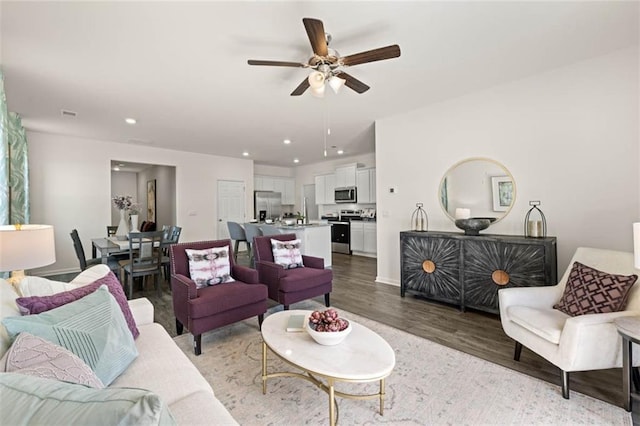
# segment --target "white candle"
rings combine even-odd
[[[466,208],[456,208],[455,213],[455,219],[467,219],[471,217],[471,214],[470,209]]]
[[[530,237],[542,237],[543,235],[542,225],[542,221],[538,220],[530,220],[528,223],[528,232]]]

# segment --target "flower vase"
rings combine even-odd
[[[116,238],[122,240],[126,239],[129,232],[128,226],[126,218],[126,210],[122,209],[120,211],[119,209],[120,215],[120,220],[115,234]]]
[[[131,227],[131,231],[129,232],[140,232],[140,230],[138,228],[138,223],[139,215],[135,214],[136,215],[130,215]]]

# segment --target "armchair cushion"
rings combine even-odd
[[[248,284],[237,281],[233,283],[225,283],[214,286],[206,287],[198,290],[198,297],[189,300],[190,308],[190,316],[194,319],[201,318],[227,311],[232,311],[239,308],[266,300],[266,288],[262,285]]]
[[[202,250],[184,249],[189,260],[189,267],[190,277],[195,283],[198,289],[218,284],[236,281],[231,277],[230,254],[229,245],[222,247],[213,247]]]
[[[540,309],[523,306],[511,306],[507,309],[510,318],[513,322],[542,338],[554,344],[558,344],[566,321],[570,316],[558,310],[552,309]]]
[[[282,266],[286,269],[294,269],[304,266],[302,256],[300,251],[301,241],[300,239],[296,239],[287,241],[283,241],[275,239],[271,239],[271,241],[274,263]]]
[[[289,292],[298,291],[315,287],[325,284],[332,280],[332,271],[328,269],[298,268],[283,271],[280,277],[280,291]]]
[[[638,277],[637,275],[616,275],[600,271],[576,261],[571,270],[561,300],[553,307],[571,316],[598,313],[616,312],[624,309],[631,289]]]

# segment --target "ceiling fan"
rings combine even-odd
[[[310,86],[314,95],[322,97],[326,81],[336,92],[343,84],[358,93],[365,93],[370,87],[342,70],[345,67],[371,62],[400,57],[400,49],[398,45],[392,45],[342,57],[333,49],[328,47],[332,36],[325,33],[322,21],[314,18],[303,18],[303,22],[313,50],[314,55],[305,63],[265,60],[248,60],[248,65],[293,67],[308,68],[314,70],[291,94],[291,96],[301,96]]]

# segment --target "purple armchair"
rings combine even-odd
[[[249,318],[256,315],[261,326],[267,307],[268,291],[264,284],[259,283],[257,271],[234,263],[232,245],[230,240],[217,240],[175,244],[170,246],[171,278],[171,283],[174,313],[176,317],[176,327],[178,335],[182,334],[184,325],[194,335],[194,350],[196,355],[201,355],[201,333]],[[228,283],[224,283],[197,289],[195,283],[190,278],[188,258],[184,249],[204,250],[209,248],[229,246],[229,256],[231,275],[236,281]]]
[[[276,239],[282,241],[296,240],[295,234],[268,235],[254,238],[255,265],[259,275],[259,280],[267,285],[269,298],[284,305],[284,309],[288,310],[290,304],[318,296],[324,295],[326,307],[330,307],[330,293],[332,289],[332,270],[324,268],[324,259],[310,256],[302,255],[304,268],[287,269],[275,263],[272,251],[271,239]]]

